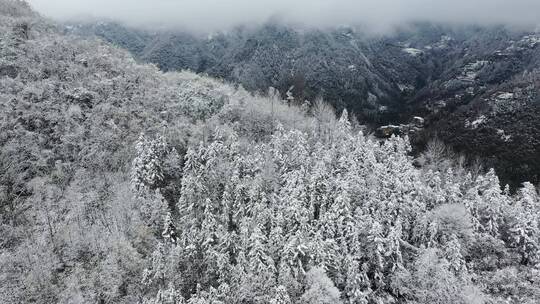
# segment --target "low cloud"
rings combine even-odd
[[[136,26],[164,26],[199,31],[211,31],[220,30],[243,24],[261,24],[275,17],[287,22],[317,27],[323,27],[339,25],[362,25],[375,30],[385,30],[410,21],[428,21],[455,24],[468,24],[491,25],[498,24],[523,27],[537,27],[540,23],[540,0],[28,0],[42,14],[56,19],[65,20],[86,17],[111,19]]]

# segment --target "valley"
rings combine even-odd
[[[538,118],[540,103],[540,33],[513,30],[502,27],[454,27],[425,23],[412,24],[406,29],[387,34],[370,34],[346,27],[329,30],[300,30],[277,24],[269,24],[256,28],[239,28],[233,31],[205,36],[186,33],[138,30],[113,23],[101,23],[68,25],[67,32],[85,36],[96,36],[130,51],[140,61],[153,63],[165,71],[185,69],[223,79],[234,84],[240,84],[249,91],[266,94],[269,87],[276,88],[284,99],[289,91],[299,104],[321,98],[333,105],[338,112],[346,108],[354,114],[361,123],[375,128],[386,125],[408,123],[415,115],[426,119],[426,129],[411,136],[416,150],[423,151],[429,141],[437,137],[457,152],[467,155],[469,159],[480,158],[489,167],[495,167],[502,180],[514,188],[524,181],[540,182],[540,124]]]

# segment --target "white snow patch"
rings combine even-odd
[[[464,71],[461,75],[457,77],[459,81],[460,80],[470,82],[474,82],[478,75],[479,74],[473,71]]]
[[[465,124],[465,127],[475,129],[477,128],[486,121],[486,117],[483,115],[482,115],[475,120],[471,122],[470,122],[467,120]]]
[[[520,42],[527,45],[528,47],[533,48],[537,45],[540,44],[540,35],[527,35],[523,37]]]
[[[443,108],[447,106],[447,102],[445,100],[442,100],[435,102],[435,106],[439,108]]]
[[[410,91],[414,90],[414,88],[412,85],[404,84],[400,84],[402,83],[396,85],[398,86],[398,87],[401,92]]]
[[[423,54],[423,51],[415,48],[405,48],[402,50],[410,55],[415,57],[420,55]]]
[[[483,60],[478,60],[476,61],[468,64],[464,66],[461,75],[457,77],[459,81],[460,80],[469,82],[473,82],[477,79],[478,75],[478,71],[484,67],[485,66],[489,64],[489,61]]]
[[[510,135],[506,135],[504,130],[500,129],[497,129],[497,133],[504,142],[506,142],[510,141],[512,136]]]
[[[448,47],[450,42],[453,41],[453,38],[449,36],[446,35],[442,35],[440,40],[433,46],[437,49],[444,49]]]
[[[489,65],[489,61],[485,60],[479,60],[473,63],[468,64],[467,67],[468,68],[472,70],[478,70],[487,65],[488,63]]]
[[[514,98],[514,94],[513,93],[505,92],[506,93],[502,93],[497,96],[497,99],[502,100],[509,100]]]

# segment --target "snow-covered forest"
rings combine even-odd
[[[540,303],[540,196],[535,185],[526,182],[513,194],[500,182],[494,170],[466,167],[435,142],[422,156],[424,166],[415,166],[408,137],[375,138],[346,110],[338,114],[322,100],[309,104],[290,104],[273,88],[263,95],[249,93],[240,86],[188,72],[160,72],[156,66],[139,64],[125,51],[100,41],[61,34],[54,24],[38,15],[24,1],[0,0],[0,303],[26,303],[257,304],[261,303],[359,304],[406,303],[470,304]]]
[[[482,159],[487,166],[495,169],[501,181],[513,190],[526,181],[536,184],[540,183],[540,108],[540,28],[536,31],[527,28],[521,30],[497,26],[472,26],[454,27],[437,23],[422,23],[399,27],[399,31],[373,36],[357,27],[343,26],[327,29],[303,29],[273,21],[251,29],[241,28],[202,36],[178,29],[168,30],[154,30],[135,28],[109,21],[79,22],[65,23],[64,32],[89,37],[97,36],[115,45],[128,50],[140,62],[154,63],[163,71],[178,71],[186,69],[239,84],[251,92],[266,92],[270,86],[279,90],[284,99],[289,90],[297,102],[322,98],[340,111],[346,109],[364,124],[373,127],[406,124],[415,116],[424,117],[423,129],[410,135],[413,152],[423,150],[431,138],[437,137],[454,151]],[[371,0],[356,0],[361,4]],[[400,2],[413,0],[386,0]],[[444,0],[435,0],[439,4]]]

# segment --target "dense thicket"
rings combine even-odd
[[[5,303],[378,303],[537,303],[540,298],[540,199],[536,187],[526,182],[515,196],[501,189],[495,172],[469,173],[458,165],[451,167],[434,153],[426,155],[426,167],[414,168],[408,138],[394,138],[381,142],[363,133],[345,111],[338,121],[331,106],[318,101],[313,108],[290,106],[273,90],[264,98],[215,80],[190,73],[160,73],[156,67],[138,64],[125,52],[100,42],[63,36],[20,1],[0,0],[0,72],[0,101],[0,300]]]
[[[237,303],[503,303],[508,296],[514,303],[533,303],[539,299],[539,231],[538,226],[539,198],[532,184],[526,184],[515,197],[501,191],[498,179],[493,171],[474,177],[462,171],[428,172],[415,169],[409,156],[407,138],[396,138],[380,143],[352,130],[345,113],[327,137],[314,129],[310,131],[286,130],[279,124],[268,142],[241,141],[235,132],[217,132],[214,142],[189,149],[186,155],[177,221],[165,222],[163,242],[154,253],[156,258],[146,274],[159,297],[173,289],[190,301]],[[506,290],[499,285],[501,277],[511,276],[519,285]]]

